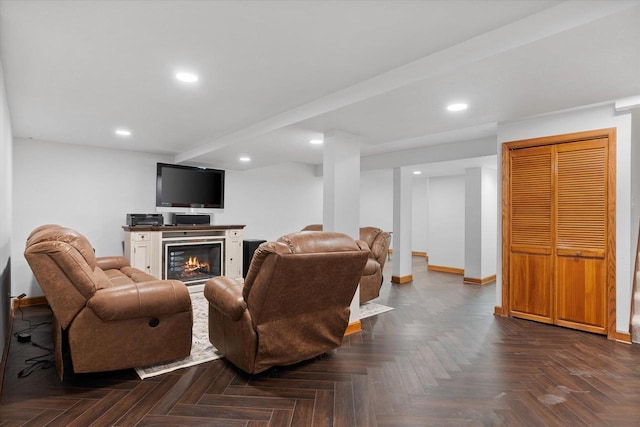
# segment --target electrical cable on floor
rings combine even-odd
[[[17,338],[19,334],[30,332],[43,325],[49,325],[53,323],[51,321],[47,321],[41,322],[34,324],[28,319],[24,319],[24,313],[21,306],[19,304],[17,307],[21,315],[21,321],[29,324],[29,327],[26,328],[22,330],[18,331],[13,334],[14,337]]]
[[[32,345],[48,352],[41,355],[26,359],[25,364],[29,365],[18,373],[18,378],[24,378],[30,375],[34,371],[39,368],[42,369],[48,369],[52,367],[55,363],[53,359],[49,358],[54,352],[54,350],[45,347],[38,344],[34,342],[31,342]]]
[[[54,354],[54,350],[41,345],[32,341],[29,335],[29,342],[35,347],[47,351],[44,354],[26,359],[24,364],[29,365],[18,373],[18,378],[24,378],[28,376],[37,369],[48,369],[55,365],[54,359],[50,357]],[[22,322],[28,323],[29,327],[21,330],[14,333],[13,336],[20,341],[19,335],[25,334],[33,331],[40,326],[53,324],[51,321],[46,321],[33,324],[29,319],[24,319],[24,313],[21,306],[18,304],[18,309],[20,313],[20,318]]]

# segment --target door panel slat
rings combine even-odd
[[[529,150],[522,150],[512,157],[511,180],[511,241],[512,245],[551,247],[551,154],[549,150],[541,150],[537,148]]]
[[[557,245],[564,248],[585,247],[604,250],[606,243],[606,151],[604,145],[592,147],[593,144],[578,143],[566,144],[557,152]]]

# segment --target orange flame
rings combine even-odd
[[[197,257],[193,256],[194,257],[189,257],[189,259],[185,262],[184,267],[185,272],[193,272],[199,270],[206,270],[206,272],[209,272],[210,267],[209,263],[205,262],[200,262]]]

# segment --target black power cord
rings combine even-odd
[[[39,368],[42,369],[47,369],[51,368],[55,364],[54,360],[49,357],[53,355],[54,351],[53,349],[49,349],[34,342],[31,342],[32,345],[38,348],[42,349],[46,351],[46,353],[26,359],[24,364],[29,365],[18,373],[18,378],[24,378],[30,375],[34,371]]]
[[[30,332],[43,325],[49,325],[53,323],[50,321],[36,323],[32,323],[29,319],[25,319],[23,311],[19,300],[19,302],[17,306],[20,313],[20,318],[22,322],[28,323],[29,327],[16,332],[12,335],[21,343],[29,343],[38,348],[46,351],[46,353],[25,360],[25,364],[29,365],[18,373],[18,378],[25,378],[38,368],[43,369],[48,369],[55,365],[55,361],[50,357],[54,354],[54,350],[43,346],[32,341]],[[15,298],[20,300],[27,295],[23,293]]]
[[[20,313],[20,318],[22,322],[28,323],[29,327],[16,332],[13,334],[19,342],[28,342],[31,340],[24,338],[20,338],[21,334],[23,337],[28,334],[30,339],[30,335],[28,333],[43,325],[49,325],[53,322],[48,321],[36,323],[32,323],[29,319],[24,319],[24,313],[22,309],[21,304],[18,304],[17,307]],[[22,294],[16,298],[20,299],[19,300],[23,298],[25,294]]]

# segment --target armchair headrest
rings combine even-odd
[[[323,225],[321,224],[311,224],[306,226],[300,231],[323,231]]]
[[[375,227],[361,227],[359,231],[359,239],[365,242],[370,246],[372,246],[375,240],[383,231],[382,229]],[[311,224],[304,227],[301,231],[323,231],[323,224]]]
[[[364,248],[350,237],[342,233],[330,232],[323,232],[301,231],[280,237],[276,242],[268,242],[262,243],[254,253],[249,270],[245,279],[245,285],[243,289],[243,296],[246,300],[254,283],[260,275],[266,275],[270,274],[268,270],[274,267],[275,258],[269,258],[271,254],[286,256],[298,254],[312,254],[346,252],[361,251],[365,250],[368,254],[368,248]],[[264,263],[269,263],[270,267],[262,268]]]
[[[383,232],[384,231],[379,228],[375,227],[361,227],[360,230],[360,239],[366,242],[371,246],[376,238],[377,238],[379,234]]]
[[[323,233],[304,231],[287,234],[279,238],[278,242],[286,244],[290,249],[292,253],[301,254],[331,252],[356,251],[361,249],[354,240],[345,234],[336,232],[321,232]]]
[[[64,243],[76,249],[89,266],[92,272],[95,268],[96,260],[94,249],[86,237],[74,230],[56,225],[46,225],[37,228],[30,234],[26,244],[27,249],[30,249],[35,252],[46,252],[60,245],[56,242]],[[53,245],[40,245],[49,242]],[[39,244],[38,248],[33,247]]]
[[[63,228],[59,225],[55,224],[46,224],[40,226],[36,228],[31,232],[27,238],[27,243],[31,237],[45,230],[57,228]]]
[[[47,225],[36,228],[30,235],[27,241],[24,255],[44,293],[61,327],[66,328],[81,309],[85,306],[86,302],[96,291],[95,276],[96,257],[92,246],[84,236],[74,230],[54,225]]]

